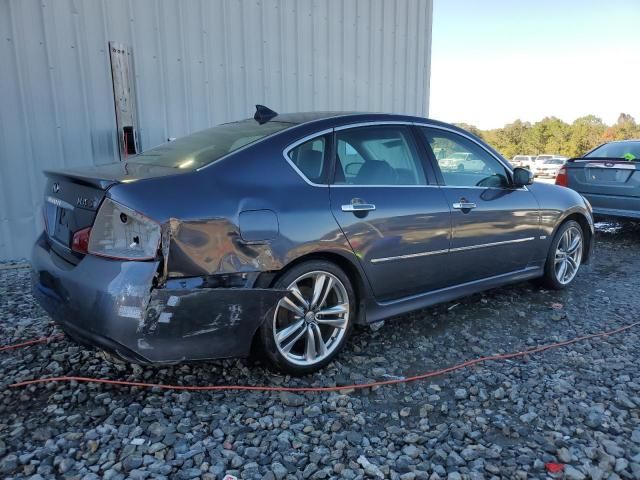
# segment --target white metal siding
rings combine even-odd
[[[114,110],[107,41],[117,41],[133,48],[140,144],[143,149],[215,124],[251,116],[258,102],[282,112],[322,110],[354,110],[396,112],[426,116],[428,107],[432,11],[432,0],[181,0],[0,0],[0,259],[28,257],[31,244],[42,227],[40,211],[44,185],[43,170],[117,161]]]

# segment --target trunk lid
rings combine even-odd
[[[93,224],[98,208],[108,189],[116,183],[127,183],[139,180],[183,173],[174,168],[128,162],[124,162],[92,167],[72,169],[61,171],[44,171],[48,181],[45,188],[43,213],[45,218],[46,233],[55,252],[75,264],[82,256],[71,251],[72,238],[74,233]]]
[[[593,159],[583,158],[585,159],[574,160],[566,163],[569,186],[581,193],[636,197],[640,197],[640,163],[619,159],[605,159],[601,158]]]

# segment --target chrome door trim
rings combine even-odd
[[[448,248],[443,250],[438,250],[416,253],[390,257],[384,257],[372,259],[370,262],[373,263],[380,263],[397,260],[414,258],[426,256],[436,255],[446,253],[448,253]]]
[[[397,256],[375,258],[370,260],[371,263],[381,263],[391,261],[407,259],[425,256],[435,255],[447,253],[453,253],[457,252],[503,245],[516,243],[520,243],[535,240],[535,237],[527,237],[523,238],[503,241],[487,243],[449,249],[437,250],[422,252]]]
[[[306,142],[314,139],[321,136],[326,135],[333,132],[333,128],[330,128],[318,131],[301,138],[294,142],[290,144],[283,150],[282,154],[286,161],[301,178],[309,185],[316,187],[327,187],[330,185],[328,183],[322,184],[318,184],[310,181],[299,169],[291,160],[288,154],[293,149],[302,144]]]
[[[529,241],[533,241],[536,237],[528,237],[524,238],[509,240],[494,242],[484,244],[480,244],[463,247],[459,247],[455,248],[449,250],[449,252],[455,252],[471,250],[476,249],[503,245],[516,243],[520,243]]]

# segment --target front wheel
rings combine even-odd
[[[328,364],[341,350],[349,335],[355,315],[355,294],[349,279],[341,269],[328,261],[311,261],[300,264],[288,271],[277,280],[274,287],[290,291],[276,306],[273,316],[265,321],[259,330],[259,340],[267,360],[275,368],[294,375],[302,375],[316,371]]]
[[[571,220],[561,225],[553,239],[549,253],[546,261],[543,282],[547,287],[554,289],[562,289],[569,285],[574,279],[580,267],[583,255],[584,241],[584,236],[582,228],[578,222]]]

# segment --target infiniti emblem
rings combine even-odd
[[[54,182],[52,186],[52,192],[54,193],[58,193],[60,190],[60,184],[58,182]]]

